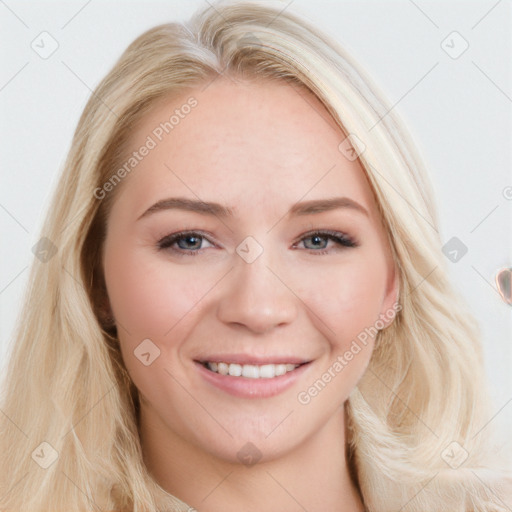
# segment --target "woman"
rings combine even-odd
[[[225,2],[198,13],[187,25],[167,24],[150,30],[134,41],[95,91],[83,113],[43,231],[43,255],[33,267],[30,288],[5,382],[2,423],[1,510],[59,511],[79,510],[152,511],[172,510],[493,511],[510,509],[511,479],[495,470],[484,436],[477,432],[488,418],[476,326],[448,282],[429,189],[418,158],[393,112],[375,95],[374,88],[339,46],[281,7]]]

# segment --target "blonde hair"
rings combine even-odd
[[[122,361],[115,330],[104,326],[99,310],[104,290],[101,266],[102,246],[109,209],[120,186],[99,201],[95,192],[105,184],[120,165],[135,125],[160,99],[206,83],[221,74],[252,80],[282,80],[294,87],[306,87],[318,97],[355,146],[382,215],[399,275],[401,309],[390,326],[381,331],[367,371],[347,402],[349,460],[368,511],[505,511],[505,501],[512,493],[511,477],[492,469],[491,451],[486,445],[491,425],[484,427],[489,417],[478,326],[450,285],[437,227],[438,223],[423,165],[396,114],[381,98],[375,87],[342,48],[282,6],[248,2],[221,2],[196,14],[187,24],[170,23],[153,28],[136,39],[94,91],[80,119],[65,166],[42,230],[48,248],[58,250],[52,258],[35,259],[5,378],[0,420],[0,451],[1,455],[0,510],[40,512],[100,509],[122,511],[190,510],[187,505],[158,486],[144,466],[138,431],[138,395]],[[52,454],[58,458],[45,470],[34,462],[40,453]],[[461,467],[449,467],[446,455],[468,453]]]

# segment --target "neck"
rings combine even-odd
[[[169,430],[154,413],[143,406],[141,410],[141,438],[145,463],[156,482],[166,491],[201,512],[232,512],[249,509],[251,505],[257,504],[257,509],[271,512],[283,510],[317,512],[328,510],[334,512],[363,512],[364,508],[356,486],[351,478],[345,452],[345,417],[344,408],[340,408],[328,421],[323,428],[283,457],[265,462],[258,462],[252,465],[238,464],[217,458],[193,445]]]

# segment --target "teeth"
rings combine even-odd
[[[250,378],[259,378],[260,374],[260,370],[259,370],[258,366],[252,365],[244,365],[241,369],[241,373],[243,377]]]
[[[229,364],[222,362],[207,362],[206,367],[212,371],[222,375],[226,375],[256,379],[261,378],[273,378],[277,376],[283,375],[288,372],[293,370],[300,365],[296,364],[278,364],[252,365],[250,364],[242,365],[234,363]]]
[[[229,365],[221,362],[222,363],[218,363],[218,367],[217,372],[220,374],[224,375],[228,375],[229,367]],[[210,367],[211,371],[215,371],[214,369]],[[207,363],[208,365],[209,367],[209,363]]]
[[[241,376],[242,372],[242,366],[238,364],[230,364],[229,367],[228,371],[229,375],[238,377]]]

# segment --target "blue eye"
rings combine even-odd
[[[158,249],[163,250],[169,250],[179,256],[195,256],[204,248],[201,241],[205,240],[210,243],[208,239],[204,234],[194,231],[186,231],[168,235],[158,241]],[[326,254],[330,251],[322,241],[322,239],[327,241],[331,240],[340,248],[351,248],[356,247],[360,245],[344,233],[328,230],[311,232],[302,237],[294,246],[303,241],[312,240],[313,242],[312,247],[305,247],[313,253],[317,255]]]
[[[338,246],[350,248],[357,247],[358,245],[353,239],[343,233],[329,230],[323,231],[315,231],[310,233],[303,237],[300,241],[304,241],[309,239],[314,240],[313,249],[315,254],[325,254],[329,252],[324,244],[320,244],[321,247],[318,246],[318,241],[324,239],[328,242],[330,239]]]
[[[180,254],[181,256],[186,254],[195,256],[198,252],[197,249],[201,249],[201,240],[206,239],[201,233],[195,232],[180,232],[169,235],[161,239],[158,243],[159,249],[169,249],[176,253],[180,253],[181,251],[185,251],[185,254]],[[171,246],[178,244],[178,249]]]

